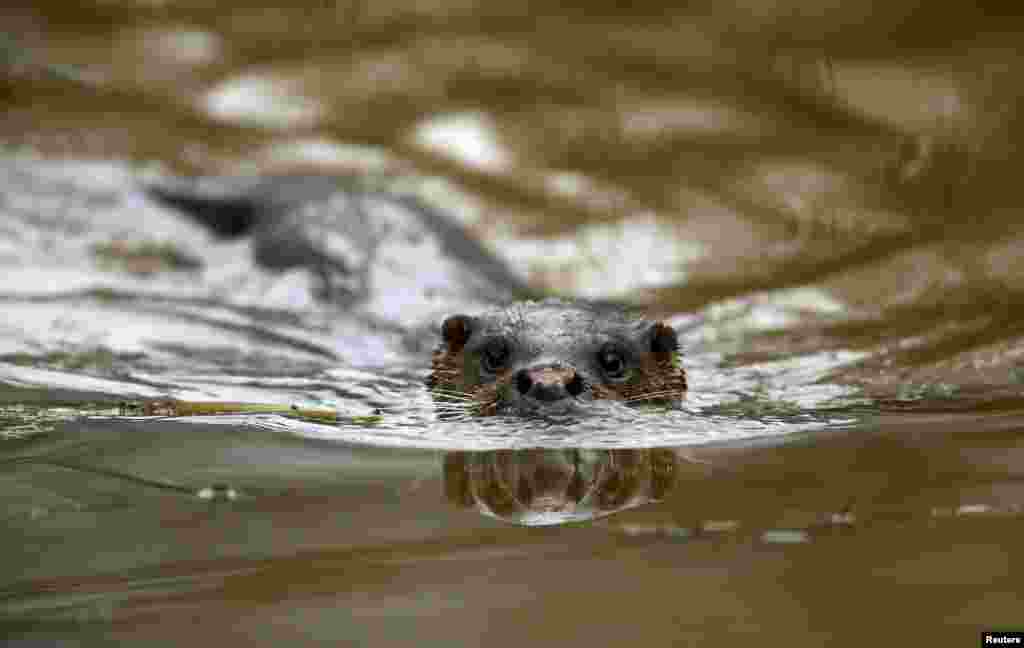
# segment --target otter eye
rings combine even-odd
[[[621,352],[617,349],[613,347],[608,346],[603,348],[599,352],[597,357],[600,368],[611,378],[622,378],[625,374],[625,361]]]
[[[510,353],[508,343],[504,340],[494,340],[486,345],[482,350],[481,363],[484,370],[490,373],[495,373],[503,368],[508,361]]]

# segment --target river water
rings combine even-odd
[[[170,645],[217,640],[273,645],[286,641],[474,643],[515,635],[523,640],[579,642],[799,634],[807,644],[837,637],[866,641],[884,623],[896,637],[953,631],[968,642],[982,628],[1016,623],[1019,612],[1013,557],[1019,550],[1021,499],[1015,465],[1021,421],[1013,402],[992,402],[949,385],[926,385],[881,399],[829,379],[835,369],[862,360],[864,353],[838,350],[747,356],[715,340],[723,330],[785,315],[785,307],[755,303],[739,315],[709,311],[668,319],[680,332],[691,389],[680,410],[634,410],[615,406],[576,421],[438,417],[424,382],[435,334],[411,319],[402,334],[376,318],[315,299],[302,273],[270,273],[254,265],[246,247],[208,237],[181,215],[159,212],[116,165],[68,166],[15,158],[6,169],[37,175],[55,172],[110,180],[83,212],[65,194],[61,217],[48,222],[40,202],[11,211],[4,319],[2,489],[5,525],[1,617],[19,646],[53,640],[64,646],[139,641]],[[94,242],[115,239],[131,251],[136,233],[125,211],[146,215],[147,241],[156,227],[202,264],[142,271],[115,263],[140,262],[139,255],[102,256]],[[227,413],[187,415],[186,405],[220,404]]]
[[[759,643],[794,645],[970,645],[987,629],[1022,629],[1024,374],[1019,363],[1017,211],[948,233],[961,202],[928,203],[935,184],[983,195],[1009,162],[968,174],[956,146],[944,148],[930,129],[1002,133],[985,118],[989,89],[970,72],[977,63],[997,85],[1006,30],[966,14],[991,46],[943,60],[950,38],[900,35],[908,49],[856,49],[901,17],[895,8],[833,11],[848,40],[810,16],[782,29],[775,4],[705,16],[615,18],[572,9],[536,24],[494,8],[307,7],[329,25],[346,24],[340,36],[306,15],[186,6],[108,6],[97,16],[45,3],[4,17],[24,30],[0,42],[9,113],[0,130],[0,642],[10,646],[202,645],[571,645]],[[562,420],[439,416],[425,382],[442,317],[551,291],[615,301],[654,294],[645,304],[678,330],[691,391],[677,409],[636,409],[603,402],[590,416]],[[154,186],[199,193],[212,200],[255,194],[263,204],[316,203],[276,229],[225,237],[153,194]],[[901,318],[863,327],[851,310],[892,304]],[[693,260],[736,274],[689,284]],[[934,349],[971,350],[991,351],[919,367]],[[774,261],[806,250],[819,275]],[[443,30],[425,30],[422,20],[440,11]],[[835,38],[836,66],[817,55]],[[832,96],[816,94],[823,73]]]

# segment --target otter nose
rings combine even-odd
[[[583,390],[583,382],[574,369],[557,366],[521,369],[516,375],[516,387],[521,394],[542,402],[554,402],[572,396],[578,396]]]

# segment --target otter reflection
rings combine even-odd
[[[474,507],[483,514],[521,525],[550,525],[597,518],[663,498],[675,486],[678,458],[671,449],[537,449],[447,453],[444,463],[445,496],[459,507]]]

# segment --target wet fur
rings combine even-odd
[[[497,414],[504,401],[502,394],[514,388],[515,371],[509,370],[499,373],[494,381],[482,384],[467,384],[464,368],[466,360],[465,345],[472,333],[461,328],[468,318],[460,322],[455,318],[449,318],[442,327],[442,342],[433,353],[431,374],[426,381],[443,416],[466,414],[489,417]],[[654,323],[654,340],[672,340],[664,349],[646,351],[640,357],[640,366],[634,369],[630,379],[621,383],[603,383],[584,379],[584,390],[594,399],[614,400],[629,403],[668,401],[681,399],[687,390],[686,374],[679,361],[679,352],[674,330],[665,323]],[[569,303],[549,301],[539,305],[562,305],[568,308],[579,308]],[[527,326],[527,319],[521,311],[513,310],[520,315],[517,321]],[[528,301],[525,305],[538,305]]]

